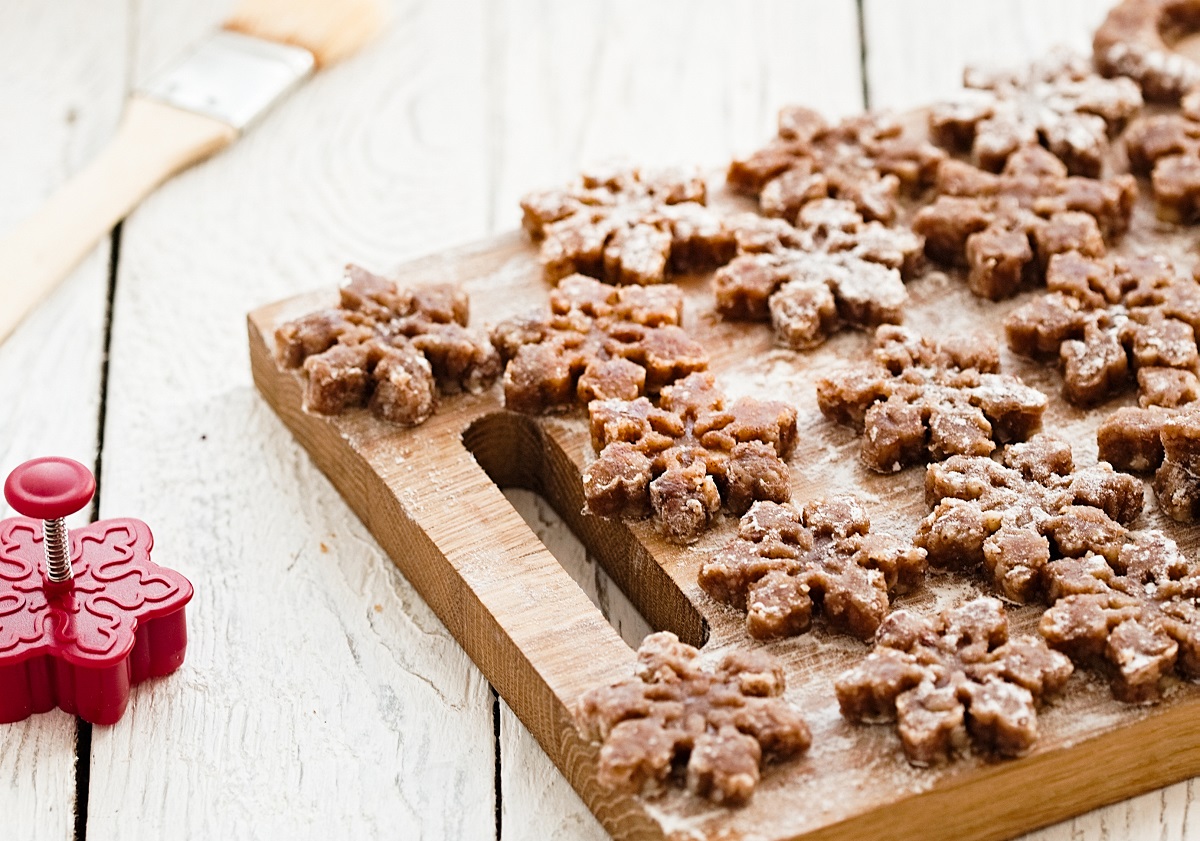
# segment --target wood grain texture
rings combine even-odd
[[[540,841],[544,839],[603,839],[610,837],[549,757],[504,701],[500,699],[501,821],[501,838]],[[634,649],[654,629],[544,498],[524,488],[506,489],[504,494],[540,540],[614,627],[626,643]]]
[[[0,341],[6,338],[32,308],[47,297],[132,208],[169,177],[230,144],[238,134],[235,129],[218,120],[135,95],[127,104],[121,123],[108,144],[42,204],[34,214],[0,238],[0,293],[7,305],[0,315]]]
[[[524,488],[502,488],[504,495],[544,546],[554,556],[580,588],[613,626],[621,638],[632,648],[636,648],[654,629],[639,612],[602,567],[544,497]]]
[[[188,574],[196,586],[188,660],[179,675],[137,689],[125,720],[95,735],[88,832],[91,837],[327,837],[484,838],[495,835],[492,695],[478,671],[252,390],[241,325],[244,312],[266,300],[329,281],[348,258],[384,269],[403,257],[484,232],[482,129],[484,107],[482,3],[463,1],[395,4],[396,25],[362,54],[316,77],[228,152],[179,177],[145,203],[126,223],[115,304],[102,514],[142,516],[156,534],[155,558]],[[153,70],[229,7],[166,1],[139,4],[138,76]]]
[[[519,226],[519,196],[533,188],[566,182],[583,167],[615,159],[657,165],[721,166],[734,154],[752,150],[773,132],[777,109],[788,102],[807,102],[836,117],[862,108],[857,9],[853,0],[757,0],[735,4],[687,0],[653,3],[601,0],[561,3],[544,0],[504,0],[491,5],[487,37],[491,86],[489,125],[494,233]],[[607,835],[526,729],[502,706],[501,743],[502,838],[511,841],[557,838],[603,838]],[[585,555],[583,565],[560,545],[577,543],[550,507],[530,502],[517,491],[514,503],[543,539],[621,630],[637,615],[601,568]]]
[[[773,132],[779,105],[802,100],[831,115],[842,116],[862,106],[856,6],[853,0],[760,0],[732,4],[719,0],[655,2],[595,0],[560,4],[551,0],[501,0],[491,5],[488,32],[494,233],[518,227],[520,196],[531,189],[566,182],[582,167],[619,159],[652,166],[698,165],[706,168],[723,166],[734,152],[750,152]]]
[[[67,0],[53,5],[31,0],[14,0],[0,4],[0,96],[6,110],[0,139],[0,232],[11,230],[102,146],[117,124],[123,98],[128,53],[126,0]],[[49,300],[39,307],[0,349],[0,382],[5,383],[5,397],[0,402],[0,477],[28,458],[50,454],[68,455],[90,465],[95,463],[107,289],[108,241],[97,247]],[[71,838],[74,830],[76,739],[76,719],[57,711],[0,728],[0,812],[6,837],[58,841]],[[10,514],[0,498],[0,518]]]

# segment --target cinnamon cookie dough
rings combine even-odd
[[[676,286],[615,288],[578,274],[565,279],[550,292],[548,314],[507,319],[494,327],[490,336],[504,363],[505,406],[512,410],[533,414],[560,411],[598,399],[632,399],[647,392],[653,393],[671,382],[708,367],[707,354],[681,329],[683,296]]]
[[[1070,174],[1098,178],[1109,149],[1109,138],[1142,108],[1142,96],[1136,84],[1128,78],[1105,79],[1094,72],[1090,59],[1058,51],[1022,70],[991,72],[969,67],[964,74],[964,91],[953,100],[932,106],[929,119],[931,133],[938,142],[955,150],[970,150],[977,165],[994,172],[1002,169],[1010,156],[1021,147],[1038,143],[1052,151],[1066,166]]]
[[[1146,99],[1161,102],[1173,102],[1200,84],[1200,65],[1172,50],[1169,42],[1179,35],[1194,31],[1195,10],[1186,0],[1124,0],[1112,9],[1094,36],[1093,49],[1095,63],[1105,75],[1130,77],[1139,84]]]
[[[660,284],[671,274],[712,269],[734,256],[734,238],[719,216],[706,207],[706,184],[701,176],[674,171],[656,172],[621,168],[584,173],[579,181],[563,189],[531,193],[522,199],[524,229],[539,246],[545,278],[553,282],[577,273],[594,277],[611,284]]]
[[[996,301],[1011,296],[1029,283],[1041,283],[1052,256],[1074,250],[1087,257],[1101,257],[1106,251],[1106,242],[1115,241],[1127,230],[1137,195],[1136,179],[1129,174],[1101,180],[1069,175],[1066,165],[1047,149],[1034,145],[1022,147],[1009,155],[1001,173],[994,174],[957,160],[943,161],[938,170],[935,201],[917,212],[911,227],[925,238],[927,256],[936,261],[969,269],[968,286],[975,295]]]
[[[782,403],[748,398],[729,402],[711,374],[693,374],[663,389],[657,407],[648,398],[597,400],[589,404],[592,444],[599,456],[584,471],[583,480],[588,512],[605,517],[642,517],[654,512],[668,538],[679,543],[693,542],[704,532],[723,505],[740,515],[758,500],[785,502],[790,496],[790,474],[785,460],[796,444],[796,409]]]
[[[914,543],[927,551],[928,562],[935,568],[961,570],[985,569],[1004,598],[1021,603],[1044,597],[1047,585],[1045,571],[1052,558],[1077,557],[1092,553],[1114,558],[1129,534],[1125,528],[1139,516],[1143,507],[1143,485],[1137,478],[1116,471],[1103,462],[1087,469],[1075,470],[1070,446],[1060,439],[1042,433],[1025,443],[1004,447],[999,461],[979,456],[956,456],[928,468],[925,489],[926,500],[933,510],[920,524]]]
[[[703,655],[667,631],[648,636],[639,647],[634,677],[588,692],[578,703],[577,716],[585,737],[601,744],[598,775],[602,785],[653,795],[672,782],[682,783],[695,795],[728,806],[743,805],[750,799],[760,779],[760,768],[766,762],[790,759],[808,751],[812,735],[798,710],[783,700],[785,681],[782,668],[762,651],[729,652],[721,656]]]
[[[1047,403],[1046,397],[1012,376],[999,373],[999,350],[993,343],[980,337],[936,342],[905,328],[885,325],[877,331],[873,363],[847,369],[817,381],[818,408],[830,420],[855,426],[863,432],[861,459],[870,469],[883,473],[895,472],[912,464],[956,455],[987,455],[1001,442],[1024,440],[1038,428]]]
[[[830,126],[816,111],[796,106],[781,110],[777,136],[762,149],[732,162],[727,174],[727,184],[733,191],[758,198],[762,214],[793,221],[807,203],[832,197],[850,202],[864,219],[890,224],[896,220],[900,194],[915,195],[931,183],[939,163],[946,154],[906,128],[892,115],[869,112]]]
[[[1176,406],[1195,399],[1200,388],[1196,331],[1200,324],[1200,283],[1183,275],[1164,257],[1088,258],[1074,251],[1052,256],[1045,276],[1050,291],[1013,311],[1004,322],[1008,343],[1015,352],[1028,356],[1059,357],[1065,397],[1079,406],[1100,403],[1127,388],[1136,373],[1141,405]]]
[[[1190,522],[1200,518],[1200,405],[1195,405],[1169,415],[1163,422],[1159,433],[1163,451],[1163,461],[1155,475],[1154,488],[1160,508],[1174,520]]]
[[[1143,117],[1134,122],[1125,133],[1124,138],[1131,170],[1139,175],[1149,175],[1158,217],[1165,221],[1178,224],[1190,224],[1200,221],[1200,91],[1194,91],[1183,97],[1180,113]]]
[[[1174,542],[1158,531],[1135,533],[1113,558],[1094,554],[1052,562],[1047,569],[1054,603],[1041,620],[1040,633],[1053,648],[1064,652],[1077,662],[1102,665],[1110,674],[1113,693],[1118,699],[1133,703],[1155,702],[1160,696],[1164,677],[1174,672],[1189,680],[1200,677],[1200,573],[1196,562],[1183,557]]]
[[[717,309],[725,318],[772,322],[778,342],[795,350],[816,347],[842,325],[863,328],[899,322],[908,296],[903,283],[918,267],[924,242],[907,230],[864,221],[851,202],[821,198],[803,206],[794,226],[783,221],[745,215],[732,219],[740,255],[713,276]]]
[[[305,377],[304,407],[310,411],[331,416],[351,407],[367,405],[380,418],[405,426],[419,425],[435,412],[440,394],[481,391],[491,385],[501,371],[500,357],[490,343],[466,330],[469,308],[466,294],[450,286],[432,286],[409,290],[399,289],[395,283],[351,264],[346,270],[347,283],[341,288],[339,307],[318,311],[281,325],[276,332],[276,356],[282,367],[301,368]]]
[[[930,619],[906,610],[895,611],[880,625],[874,650],[862,663],[843,674],[834,685],[843,716],[854,722],[898,721],[898,731],[908,762],[919,767],[943,762],[972,745],[1008,758],[1026,753],[1037,739],[1037,708],[1043,699],[1061,690],[1074,670],[1069,659],[1032,636],[1009,640],[1007,617],[1000,602],[993,598],[980,598]]]
[[[757,501],[741,519],[738,536],[702,565],[698,583],[711,597],[746,611],[748,633],[761,640],[800,634],[809,628],[814,611],[821,612],[835,629],[862,638],[871,638],[889,609],[889,595],[907,592],[919,584],[925,573],[925,552],[889,534],[871,531],[868,513],[854,496],[840,495],[796,508],[789,504]]]

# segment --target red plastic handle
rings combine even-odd
[[[65,517],[80,510],[90,502],[95,492],[95,480],[90,470],[79,462],[64,457],[44,457],[25,462],[12,472],[5,483],[4,492],[6,500],[19,514],[36,519],[51,520]]]

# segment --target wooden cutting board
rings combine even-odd
[[[581,472],[593,456],[584,412],[538,419],[504,411],[500,384],[484,394],[447,397],[436,415],[417,429],[398,429],[359,409],[331,419],[302,411],[302,379],[273,361],[273,334],[281,322],[337,301],[334,286],[261,308],[248,317],[253,378],[267,400],[607,828],[618,839],[997,839],[1005,838],[1200,773],[1200,687],[1176,681],[1157,706],[1129,706],[1113,700],[1103,677],[1080,668],[1061,697],[1039,713],[1040,738],[1029,756],[1004,762],[971,755],[942,768],[909,767],[892,725],[856,726],[841,719],[832,687],[834,677],[870,650],[859,640],[828,633],[819,619],[810,633],[764,646],[786,664],[788,699],[802,710],[813,731],[813,748],[800,760],[768,767],[750,805],[740,809],[719,808],[677,789],[652,800],[602,789],[595,781],[598,748],[581,740],[570,712],[583,692],[630,675],[635,656],[502,495],[500,487],[522,487],[544,494],[652,625],[708,650],[760,645],[746,636],[743,613],[710,600],[697,585],[697,572],[706,555],[733,535],[737,519],[728,515],[695,546],[680,548],[661,539],[652,521],[623,523],[583,516]],[[826,421],[815,407],[815,379],[862,358],[869,352],[870,336],[848,331],[806,354],[775,348],[767,325],[726,323],[715,314],[708,277],[681,279],[688,300],[684,326],[708,349],[714,370],[730,394],[786,399],[799,410],[800,441],[790,461],[794,502],[846,490],[864,497],[876,526],[910,537],[926,511],[921,467],[882,477],[859,464],[857,433]],[[532,244],[515,233],[405,265],[395,274],[405,286],[454,281],[469,291],[473,328],[545,307],[547,290]],[[911,283],[907,324],[935,336],[983,330],[1000,338],[1003,317],[1032,293],[998,304],[975,299],[953,273],[931,271]],[[1004,353],[1004,368],[1052,396],[1043,427],[1071,440],[1080,466],[1096,459],[1095,428],[1107,414],[1133,396],[1084,412],[1061,400],[1056,370]],[[1192,265],[1191,236],[1157,223],[1145,199],[1120,250],[1153,249]],[[932,611],[988,591],[983,580],[931,573],[926,587],[895,604]],[[1166,522],[1151,503],[1136,527],[1163,527],[1190,555],[1200,544],[1200,527]],[[1009,608],[1014,632],[1035,632],[1042,607]]]

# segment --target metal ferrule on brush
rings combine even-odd
[[[207,39],[183,59],[139,90],[140,95],[188,111],[217,119],[241,132],[314,71],[314,55],[305,49],[228,31],[222,31]]]

